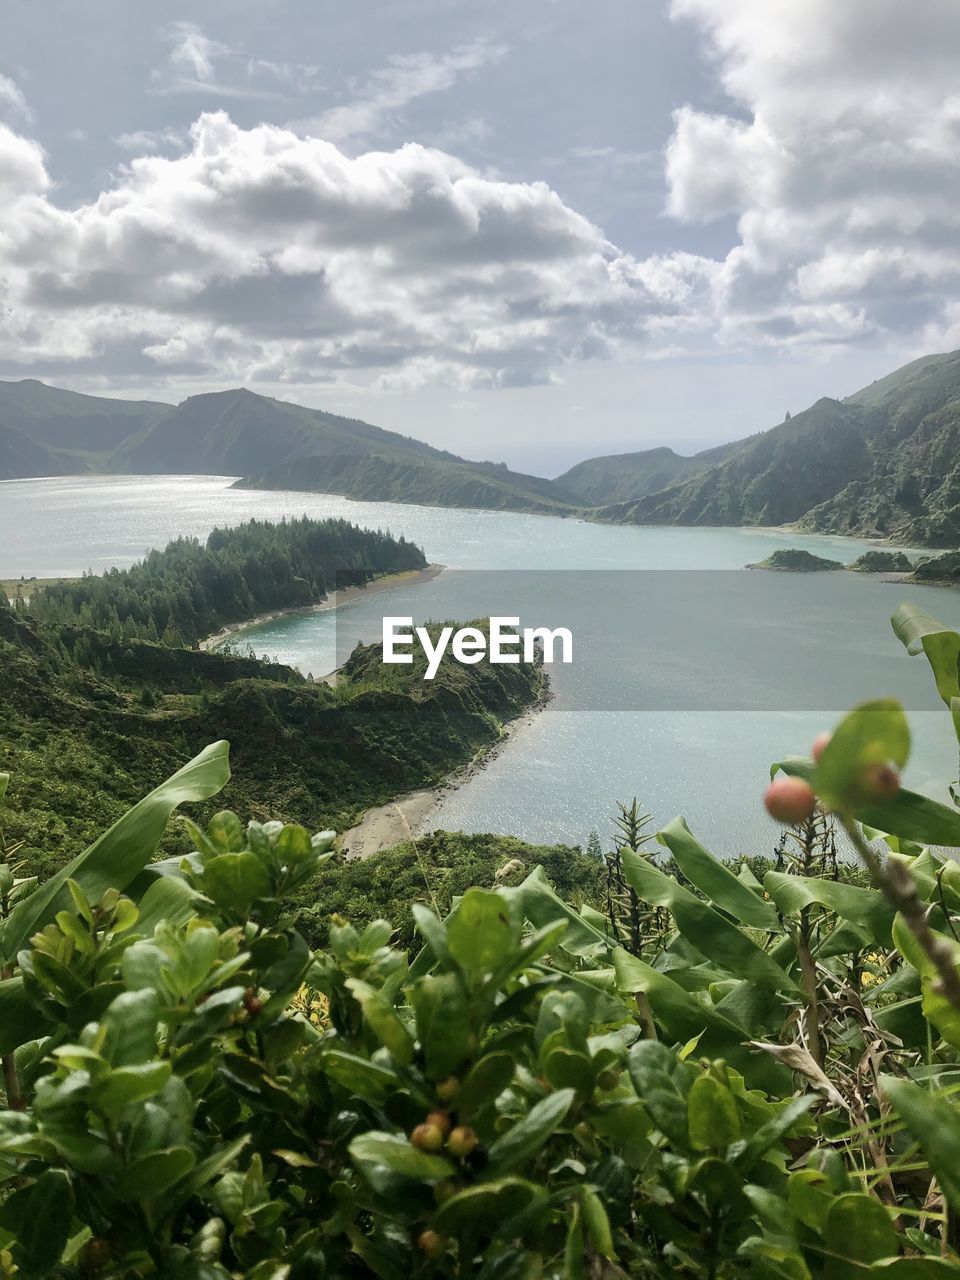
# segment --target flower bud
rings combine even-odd
[[[773,781],[767,788],[764,794],[764,804],[771,817],[787,825],[798,825],[808,820],[813,814],[816,803],[816,796],[811,786],[804,780],[794,777],[780,777]]]
[[[412,1145],[425,1152],[437,1152],[442,1149],[444,1141],[444,1133],[437,1124],[423,1123],[414,1128],[410,1135],[410,1141]]]
[[[469,1126],[457,1126],[450,1134],[447,1140],[447,1150],[454,1156],[458,1158],[467,1158],[477,1145],[478,1139],[474,1130]]]

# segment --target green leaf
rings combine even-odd
[[[103,1082],[94,1087],[92,1096],[93,1104],[115,1122],[123,1111],[130,1104],[141,1102],[161,1092],[171,1075],[171,1066],[170,1062],[157,1061],[118,1068],[112,1071]]]
[[[904,602],[896,610],[891,619],[894,633],[911,655],[925,654],[933,672],[940,697],[950,706],[951,700],[960,696],[960,634],[949,629],[927,612],[912,602]]]
[[[895,795],[886,801],[857,806],[854,816],[863,824],[905,840],[942,846],[960,846],[960,814],[957,810],[902,787]],[[790,776],[801,777],[813,784],[816,767],[811,760],[801,757],[788,757],[771,766],[771,776],[781,771]]]
[[[779,933],[780,923],[776,911],[770,903],[764,901],[696,840],[682,817],[678,817],[657,834],[657,840],[668,848],[680,870],[711,902],[747,926]]]
[[[728,1158],[746,1175],[756,1164],[810,1109],[817,1100],[812,1094],[791,1101],[777,1114],[754,1131],[748,1138],[737,1143],[728,1152]]]
[[[898,914],[893,925],[893,939],[899,953],[921,975],[922,1011],[929,1022],[933,1024],[947,1042],[956,1048],[960,1048],[960,1012],[940,990],[939,971],[918,941],[902,916]],[[960,944],[942,934],[935,934],[941,945],[952,952],[956,963],[960,963]]]
[[[888,1211],[878,1199],[865,1193],[851,1192],[840,1196],[834,1201],[828,1213],[825,1236],[826,1250],[835,1258],[871,1264],[883,1258],[895,1256],[899,1253],[899,1238]],[[848,1276],[848,1269],[828,1266],[827,1274],[839,1278]]]
[[[805,908],[816,905],[822,906],[853,923],[866,925],[877,941],[886,947],[890,945],[894,909],[889,904],[883,894],[877,890],[837,881],[802,877],[770,870],[764,877],[764,888],[783,916],[796,916]]]
[[[562,920],[568,921],[568,928],[562,939],[562,949],[574,955],[589,955],[598,951],[609,951],[611,944],[610,939],[560,898],[549,883],[542,866],[537,866],[514,892],[519,896],[524,916],[528,921],[539,929],[547,928]]]
[[[32,1001],[26,996],[22,977],[17,976],[0,981],[0,1055],[9,1054],[22,1045],[49,1033],[50,1027],[45,1027],[44,1023]]]
[[[368,984],[356,979],[348,979],[346,985],[361,1006],[366,1021],[377,1038],[389,1051],[395,1062],[402,1066],[409,1065],[413,1058],[414,1044],[409,1033],[394,1009],[380,993]]]
[[[891,763],[901,768],[906,764],[910,751],[910,732],[903,709],[895,699],[880,699],[860,705],[847,714],[834,731],[815,768],[813,784],[818,796],[827,807],[846,813],[855,812],[862,800],[864,773],[873,766]]]
[[[960,1210],[960,1165],[956,1156],[960,1148],[960,1111],[944,1098],[930,1093],[911,1081],[885,1075],[880,1078],[880,1087],[920,1146],[934,1173],[945,1197],[954,1210]]]
[[[11,912],[0,932],[0,952],[4,961],[10,962],[28,939],[53,919],[57,911],[70,907],[71,898],[66,881],[74,879],[91,901],[98,901],[108,887],[123,891],[147,863],[155,851],[171,814],[183,803],[203,801],[216,794],[229,780],[228,743],[218,742],[207,748],[128,812],[91,846],[45,882]]]
[[[471,1119],[477,1111],[494,1102],[512,1081],[516,1067],[514,1056],[504,1051],[496,1051],[485,1055],[477,1061],[466,1076],[456,1097],[455,1104],[458,1114]]]
[[[746,979],[760,986],[794,994],[799,993],[796,983],[770,956],[759,947],[736,925],[641,857],[626,848],[622,853],[624,873],[628,882],[643,900],[651,905],[667,908],[673,916],[679,931],[697,950],[736,977]]]
[[[68,1174],[59,1170],[48,1170],[33,1183],[15,1192],[0,1206],[0,1226],[15,1237],[15,1260],[26,1277],[42,1277],[51,1274],[58,1264],[69,1239],[74,1203],[72,1186]]]
[[[196,1162],[195,1154],[186,1147],[174,1147],[150,1153],[133,1162],[125,1171],[117,1187],[116,1193],[120,1199],[129,1202],[148,1202],[154,1200],[190,1173]]]
[[[534,1155],[557,1131],[572,1106],[575,1096],[574,1089],[562,1089],[551,1094],[535,1104],[525,1116],[495,1140],[489,1151],[490,1168],[498,1175],[508,1173]]]
[[[477,975],[488,973],[498,967],[516,948],[520,938],[520,922],[512,917],[506,896],[495,891],[476,888],[467,891],[446,922],[447,944],[454,961],[468,974]]]
[[[242,852],[246,847],[246,833],[237,815],[230,811],[221,811],[214,815],[209,822],[206,834],[210,844],[216,849],[223,853]]]
[[[447,1200],[438,1211],[434,1219],[437,1229],[444,1233],[488,1231],[497,1236],[510,1239],[514,1233],[513,1223],[518,1216],[547,1205],[548,1197],[545,1188],[519,1177],[507,1177],[465,1188]]]
[[[468,1009],[461,979],[454,973],[427,976],[416,983],[410,996],[414,1010],[418,1037],[423,1051],[427,1075],[434,1079],[440,1079],[451,1074],[467,1055],[471,1031]]]
[[[695,1079],[687,1097],[687,1121],[690,1144],[696,1151],[721,1153],[740,1138],[741,1126],[735,1098],[728,1088],[712,1076],[704,1074]]]
[[[336,1049],[325,1052],[320,1060],[321,1068],[327,1075],[351,1093],[376,1104],[382,1103],[390,1093],[400,1089],[400,1081],[395,1072],[361,1057]]]
[[[246,912],[257,899],[269,896],[271,889],[270,877],[267,869],[255,854],[247,852],[232,852],[219,855],[205,864],[201,882],[202,891],[221,909],[241,913]]]
[[[349,1147],[350,1156],[367,1178],[379,1167],[386,1169],[389,1173],[410,1180],[434,1183],[453,1177],[455,1173],[455,1167],[445,1158],[422,1151],[414,1146],[404,1137],[386,1132],[371,1131],[354,1138]]]

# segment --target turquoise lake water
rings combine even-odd
[[[214,525],[285,515],[339,516],[415,540],[447,571],[426,584],[362,597],[334,612],[290,616],[244,632],[241,643],[317,675],[332,669],[356,640],[379,637],[383,613],[460,621],[493,613],[520,616],[525,623],[569,626],[575,637],[574,663],[551,668],[555,698],[487,767],[445,798],[431,826],[516,833],[532,840],[584,843],[593,828],[606,838],[615,801],[637,795],[660,825],[682,812],[703,841],[721,855],[770,851],[779,833],[758,802],[771,759],[806,750],[812,736],[858,699],[891,694],[905,701],[918,744],[906,779],[916,788],[940,795],[956,772],[956,743],[923,661],[907,658],[889,627],[889,616],[902,598],[913,600],[960,628],[960,593],[889,584],[852,574],[785,575],[743,571],[781,547],[798,547],[848,562],[866,546],[854,540],[737,529],[622,528],[524,515],[354,502],[337,496],[232,490],[228,477],[87,477],[0,483],[0,576],[71,574],[127,564],[180,534],[205,536]]]

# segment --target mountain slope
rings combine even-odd
[[[577,507],[577,498],[552,481],[512,472],[503,466],[421,456],[410,453],[372,454],[345,453],[295,458],[263,474],[238,481],[235,487],[261,489],[289,489],[335,493],[359,500],[403,502],[427,505],[519,511],[546,514],[571,514]]]
[[[921,358],[844,400],[821,399],[809,409],[774,428],[739,443],[727,457],[699,474],[630,501],[608,504],[592,511],[593,518],[639,524],[725,525],[798,523],[806,530],[881,537],[927,545],[951,545],[960,542],[960,352]]]
[[[263,473],[294,459],[340,452],[363,453],[385,450],[441,458],[453,456],[416,440],[358,421],[268,398],[243,389],[191,396],[141,435],[122,444],[112,459],[111,470],[137,474],[232,474],[244,476]]]
[[[75,459],[36,443],[20,431],[0,423],[0,480],[72,474],[84,468]]]
[[[669,487],[701,473],[722,460],[739,446],[732,444],[708,450],[689,457],[678,454],[666,446],[643,451],[591,458],[576,465],[557,478],[557,484],[570,491],[589,507],[632,501]]]
[[[27,379],[16,382],[0,382],[0,422],[15,429],[36,444],[84,456],[110,454],[125,440],[172,412],[172,406],[158,402],[126,400],[92,396],[52,387],[34,379]],[[87,466],[78,464],[78,469],[85,470]]]

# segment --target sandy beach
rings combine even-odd
[[[442,800],[448,793],[457,789],[487,765],[517,733],[530,724],[552,698],[548,684],[541,698],[531,707],[512,720],[504,724],[501,736],[466,764],[433,787],[405,793],[387,804],[369,809],[357,825],[343,833],[339,842],[341,850],[348,859],[366,858],[432,831],[430,820]]]
[[[248,629],[289,616],[306,615],[332,610],[363,596],[426,582],[438,576],[446,566],[431,563],[422,569],[402,571],[381,576],[363,586],[348,587],[330,593],[326,599],[314,605],[268,612],[238,623],[230,624],[214,634],[200,641],[198,647],[205,651],[214,650],[231,638]]]

